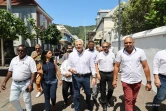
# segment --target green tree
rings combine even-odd
[[[152,5],[150,9],[149,14],[148,12],[145,16],[147,29],[148,28],[154,28],[166,25],[166,0],[152,0]]]
[[[44,35],[43,38],[45,41],[45,43],[48,43],[52,45],[57,45],[58,44],[60,39],[62,38],[61,33],[57,28],[55,24],[51,24],[51,26],[50,24],[46,30],[44,30],[43,35]]]
[[[4,49],[3,44],[5,40],[15,40],[19,38],[19,36],[21,36],[25,39],[30,38],[32,38],[31,34],[29,32],[27,27],[23,21],[19,18],[16,17],[11,13],[6,10],[0,9],[0,30],[1,46],[1,59],[2,59],[1,63],[3,67],[5,65],[4,54]]]
[[[146,21],[144,16],[148,13],[151,7],[152,1],[153,0],[130,0],[126,3],[121,3],[121,11],[120,9],[121,15],[120,13],[121,21],[121,31],[122,35],[125,35],[135,33],[141,31],[146,30],[148,29],[146,25]],[[114,16],[114,20],[117,25],[118,19],[118,11],[119,10],[115,11]]]
[[[60,31],[58,30],[55,24],[53,24],[49,25],[47,29],[44,28],[46,27],[41,28],[37,26],[36,25],[35,20],[33,18],[29,18],[28,21],[30,24],[32,28],[33,30],[34,28],[35,34],[32,35],[36,37],[37,37],[37,44],[38,42],[38,38],[44,41],[44,43],[48,44],[55,45],[58,43],[60,42],[58,41],[62,38],[61,35]]]

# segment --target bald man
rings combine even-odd
[[[141,72],[142,66],[147,80],[146,86],[145,86],[147,91],[150,91],[152,86],[151,87],[151,82],[149,66],[148,66],[146,57],[145,53],[142,49],[134,47],[134,41],[131,36],[127,37],[126,37],[124,41],[124,49],[120,50],[117,54],[115,61],[114,72],[113,82],[112,84],[115,89],[117,87],[118,71],[121,64],[121,71],[122,71],[121,75],[121,79],[124,93],[125,101],[125,111],[133,111],[136,101],[137,96],[140,89],[142,80]]]

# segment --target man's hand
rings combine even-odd
[[[72,75],[69,73],[67,73],[65,74],[66,78],[70,77]]]
[[[4,90],[6,89],[6,83],[4,83],[1,85],[1,89]]]
[[[146,88],[147,91],[150,91],[152,88],[151,84],[149,84],[147,83],[145,88]]]
[[[72,68],[69,69],[69,70],[72,74],[76,74],[76,71]]]
[[[59,80],[59,86],[63,85],[62,84],[62,80]]]
[[[92,85],[93,87],[96,83],[96,78],[92,78]]]
[[[160,88],[161,84],[161,83],[159,78],[155,78],[154,81],[155,86],[158,88]]]
[[[101,78],[101,77],[99,73],[97,73],[97,77],[100,82]]]
[[[33,90],[33,84],[29,84],[27,88],[26,89],[27,92],[32,92]]]
[[[113,80],[112,85],[115,89],[117,86],[117,80]]]
[[[41,52],[37,52],[37,56],[41,55]]]

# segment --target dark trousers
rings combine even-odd
[[[68,91],[69,87],[70,88],[70,92],[72,96],[73,94],[73,89],[72,82],[68,82],[64,80],[63,81],[62,92],[65,104],[66,102],[67,104]]]
[[[165,100],[166,98],[166,76],[162,75],[159,74],[159,77],[161,84],[160,88],[157,89],[157,93],[154,98],[153,101],[153,111],[159,111],[159,109],[161,102]]]
[[[100,71],[101,80],[100,81],[100,88],[101,98],[101,102],[103,105],[107,103],[107,101],[109,101],[112,96],[113,92],[113,88],[112,84],[113,78],[113,72],[107,73],[102,72]],[[106,82],[108,86],[108,92],[106,96],[106,93]]]
[[[56,96],[57,84],[57,80],[55,84],[55,82],[53,83],[47,83],[44,81],[42,81],[42,87],[45,99],[45,111],[51,111],[50,103],[50,99],[51,99],[52,105],[55,106],[56,100]]]
[[[87,74],[87,75],[83,77],[81,75],[81,77],[74,74],[72,76],[73,84],[74,94],[73,98],[74,102],[74,105],[75,111],[80,111],[79,106],[80,100],[79,102],[80,94],[80,87],[82,86],[85,92],[86,96],[86,101],[87,105],[91,106],[90,105],[90,100],[91,96],[90,87],[90,74]]]

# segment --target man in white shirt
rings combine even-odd
[[[98,54],[96,58],[95,64],[96,68],[97,76],[100,81],[100,90],[101,96],[100,103],[101,103],[103,107],[103,111],[107,111],[107,104],[110,108],[111,101],[110,100],[112,96],[113,92],[112,81],[113,81],[113,77],[114,63],[115,57],[114,53],[109,50],[109,44],[108,42],[104,42],[102,45],[103,51]],[[106,96],[106,93],[106,82],[108,86],[108,92]]]
[[[85,50],[89,51],[91,54],[92,52],[92,55],[95,63],[95,61],[98,53],[99,52],[94,49],[94,41],[89,41],[88,44],[88,49]],[[97,94],[97,85],[96,83],[93,87],[92,85],[92,98],[94,102],[96,102]]]
[[[138,48],[134,47],[134,41],[131,36],[127,37],[126,37],[124,41],[124,46],[125,48],[120,50],[117,54],[115,61],[114,72],[113,83],[111,84],[115,87],[113,88],[117,87],[118,71],[121,64],[121,79],[124,93],[125,101],[125,111],[133,111],[136,101],[137,96],[141,86],[142,78],[141,70],[143,66],[143,69],[146,76],[147,82],[146,86],[146,90],[149,91],[151,90],[151,83],[150,72],[149,67],[147,63],[146,56],[143,50]]]
[[[74,98],[73,96],[74,101],[74,105],[75,111],[80,111],[79,106],[80,100],[79,102],[80,94],[80,87],[82,86],[85,92],[86,96],[86,101],[88,108],[88,110],[92,111],[93,108],[92,107],[90,103],[91,94],[90,89],[90,73],[92,72],[93,79],[92,80],[92,85],[95,85],[96,83],[96,74],[94,60],[91,53],[88,51],[84,50],[83,45],[83,40],[81,39],[77,39],[75,42],[75,47],[77,51],[70,53],[68,60],[68,68],[71,73],[72,73],[72,77],[74,93]]]
[[[153,70],[154,78],[154,82],[157,88],[157,93],[154,98],[153,101],[153,111],[157,111],[160,109],[158,109],[162,101],[164,101],[166,98],[166,50],[162,50],[158,52],[157,52],[154,58],[153,63]]]
[[[31,97],[31,93],[33,90],[33,83],[36,77],[36,74],[37,70],[35,61],[31,57],[26,55],[26,47],[23,45],[19,45],[17,49],[18,56],[14,57],[11,62],[9,67],[7,75],[3,82],[1,86],[1,88],[5,91],[7,82],[11,76],[13,80],[11,87],[10,96],[10,100],[11,104],[15,107],[16,111],[24,111],[19,102],[19,98],[21,93],[23,94],[23,98],[25,103],[26,111],[32,111],[32,104]]]

